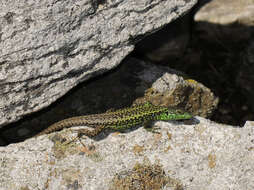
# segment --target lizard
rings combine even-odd
[[[180,109],[174,108],[170,108],[162,106],[156,106],[148,102],[147,103],[134,106],[114,111],[109,111],[104,113],[87,115],[68,118],[55,123],[50,126],[37,134],[36,137],[44,134],[48,134],[62,129],[71,127],[76,126],[85,126],[92,127],[94,130],[84,129],[78,129],[78,136],[85,135],[89,137],[93,137],[97,135],[102,131],[107,128],[112,129],[117,131],[121,131],[130,128],[134,126],[142,125],[143,124],[146,129],[152,121],[158,121],[181,120],[190,119],[193,117],[191,114]]]

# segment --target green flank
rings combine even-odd
[[[115,130],[119,130],[119,131],[139,125],[142,125],[146,126],[153,121],[157,121],[162,120],[160,121],[178,120],[191,119],[192,115],[186,112],[179,109],[173,108],[169,108],[161,106],[156,106],[149,103],[144,104],[130,107],[113,111],[106,112],[101,114],[95,114],[68,118],[53,124],[43,131],[38,134],[37,136],[44,134],[46,134],[66,128],[74,126],[87,126],[92,128],[91,130],[85,129],[79,129],[78,132],[90,137],[96,136],[98,134],[106,128],[109,128]]]

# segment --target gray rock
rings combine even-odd
[[[246,43],[251,38],[254,33],[254,28],[253,30],[254,22],[254,4],[253,0],[245,0],[241,1],[237,0],[215,0],[211,1],[200,1],[205,5],[200,8],[195,15],[194,20],[196,21],[195,30],[199,31],[200,35],[205,39],[214,42],[220,43],[226,45],[223,43]]]
[[[213,112],[216,108],[218,104],[219,100],[210,89],[200,83],[196,81],[191,79],[182,73],[173,69],[166,67],[161,66],[157,66],[153,64],[146,64],[141,61],[142,68],[143,66],[143,71],[139,72],[138,76],[142,84],[136,87],[142,88],[141,89],[145,87],[145,94],[135,101],[138,102],[144,102],[148,101],[153,103],[155,105],[159,105],[175,107],[181,107],[194,115],[198,115],[203,117],[207,117],[211,116]],[[138,66],[138,62],[132,59],[133,60],[127,60],[136,63]]]
[[[247,25],[253,25],[254,23],[254,6],[253,0],[246,0],[242,1],[236,0],[224,0],[222,1],[218,0],[214,0],[212,1],[208,1],[208,3],[199,10],[195,16],[195,21],[204,22],[210,22],[216,24],[224,25],[231,24],[236,22]]]
[[[157,30],[187,12],[198,0],[187,1],[183,0],[175,1],[176,0],[159,1],[142,0],[92,1],[88,0],[72,1],[55,1],[51,0],[37,1],[12,1],[2,0],[0,4],[0,121],[0,125],[4,125],[17,120],[26,114],[37,111],[49,105],[79,83],[99,74],[103,73],[117,66],[124,57],[133,50],[134,44],[136,40]]]
[[[149,160],[152,166],[157,163],[161,165],[163,172],[159,173],[178,181],[178,182],[184,189],[193,190],[201,189],[205,190],[212,189],[220,190],[231,189],[237,189],[241,190],[250,189],[254,189],[254,141],[254,127],[253,122],[248,121],[245,127],[241,128],[234,128],[230,126],[215,123],[197,116],[196,118],[189,122],[156,122],[155,125],[159,127],[160,134],[156,134],[148,132],[142,128],[134,130],[129,130],[124,133],[108,133],[108,131],[93,140],[88,138],[82,139],[84,147],[78,141],[67,144],[64,139],[73,138],[71,131],[67,130],[57,133],[30,139],[18,144],[13,144],[6,147],[0,147],[0,159],[1,163],[0,172],[0,190],[19,189],[72,189],[101,190],[108,189],[114,179],[129,174],[133,167],[145,160]],[[150,186],[154,183],[150,181]],[[135,180],[135,174],[133,180]]]

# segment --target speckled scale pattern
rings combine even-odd
[[[168,120],[187,119],[191,118],[191,115],[187,113],[187,114],[179,110],[175,109],[170,109],[166,107],[156,106],[149,103],[144,104],[126,108],[110,112],[99,114],[95,114],[83,116],[74,117],[63,120],[53,124],[46,129],[39,133],[37,136],[44,134],[46,134],[66,128],[74,126],[82,126],[82,125],[94,128],[94,130],[81,129],[82,133],[88,136],[92,136],[96,135],[100,132],[105,128],[109,128],[119,130],[132,127],[133,126],[140,125],[146,122],[158,120]]]

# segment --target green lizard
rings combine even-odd
[[[146,104],[139,105],[118,110],[104,113],[100,114],[95,114],[82,116],[74,117],[62,120],[50,126],[35,136],[37,136],[50,133],[56,131],[74,126],[80,126],[82,125],[94,128],[93,130],[83,129],[78,129],[79,134],[83,134],[89,137],[95,136],[105,129],[108,128],[119,131],[139,125],[145,125],[146,128],[150,122],[159,120],[163,121],[188,119],[192,118],[192,115],[179,109],[163,107],[161,106],[155,106],[150,103],[144,103]]]

